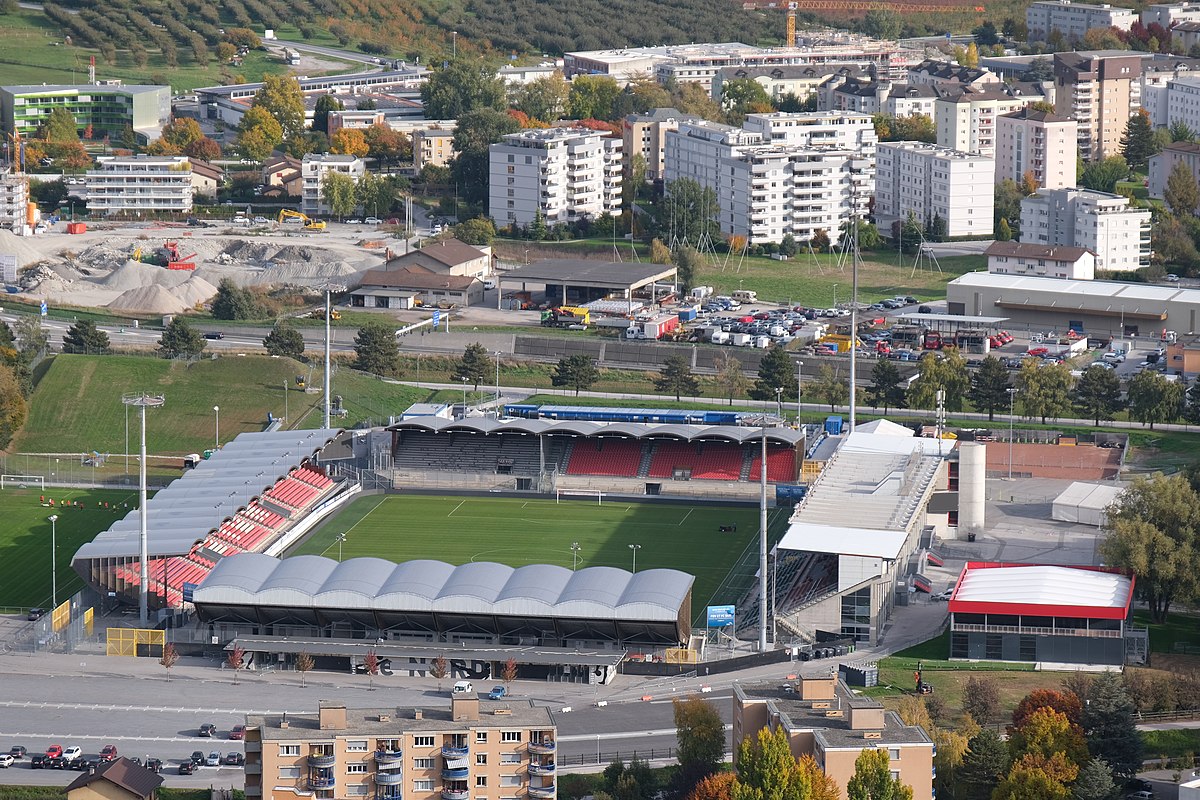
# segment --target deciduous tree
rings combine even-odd
[[[913,794],[912,787],[905,785],[898,776],[893,777],[890,768],[889,754],[886,749],[873,747],[863,750],[856,760],[854,774],[847,783],[846,792],[848,800],[912,800]]]
[[[871,374],[871,383],[867,388],[867,398],[872,407],[877,409],[882,405],[886,416],[892,407],[902,407],[905,393],[901,383],[901,377],[898,369],[892,361],[885,359],[879,359],[873,367]]]
[[[315,662],[311,654],[305,651],[301,651],[297,656],[295,664],[296,671],[300,673],[301,681],[301,688],[304,688],[306,681],[306,675],[315,667]]]
[[[491,220],[486,218],[474,218],[458,224],[454,228],[454,237],[465,243],[477,246],[490,246],[496,235],[495,226]]]
[[[525,113],[531,118],[548,122],[556,121],[564,112],[568,103],[570,88],[560,72],[555,72],[550,75],[535,79],[516,88],[513,93],[512,106]]]
[[[979,367],[971,378],[971,386],[968,397],[978,412],[988,412],[989,422],[993,421],[996,410],[1005,408],[1009,401],[1008,390],[1011,386],[1008,371],[1000,359],[993,355],[989,355],[982,360]]]
[[[944,391],[945,408],[949,411],[961,411],[963,407],[963,400],[970,388],[970,379],[967,372],[965,360],[956,349],[950,348],[937,353],[929,352],[921,357],[918,368],[918,376],[909,387],[906,396],[909,407],[928,409],[936,408],[938,390]]]
[[[161,138],[176,148],[176,152],[183,152],[195,142],[205,137],[197,121],[186,117],[173,117],[169,123],[163,128]]]
[[[726,394],[730,407],[735,396],[741,396],[745,392],[749,382],[744,373],[741,361],[728,350],[718,355],[716,362],[716,371],[715,381]]]
[[[244,666],[245,662],[245,651],[243,647],[235,644],[230,650],[226,659],[226,665],[234,672],[234,682],[235,686],[239,682],[240,672]]]
[[[70,111],[61,105],[52,109],[39,130],[38,138],[51,142],[78,142],[79,138],[76,120]]]
[[[682,293],[688,293],[695,284],[697,278],[708,266],[708,259],[703,253],[690,245],[685,244],[675,248],[671,258],[677,269],[677,276]]]
[[[357,186],[355,180],[347,174],[330,170],[323,177],[321,188],[322,199],[329,208],[332,215],[341,218],[353,212],[357,205]]]
[[[574,389],[577,397],[582,390],[589,390],[599,379],[600,373],[593,359],[583,354],[577,354],[559,360],[554,369],[551,378],[553,386],[563,386]]]
[[[1064,785],[1039,768],[1023,764],[1014,764],[1009,772],[990,795],[992,800],[1069,800],[1070,794]]]
[[[265,74],[262,79],[263,86],[255,95],[252,106],[265,109],[277,120],[285,136],[297,135],[303,131],[305,120],[305,110],[304,97],[296,76]]]
[[[369,677],[369,690],[373,691],[373,680],[375,675],[379,672],[380,660],[376,651],[372,648],[367,651],[364,655],[363,662],[364,669]]]
[[[674,394],[677,402],[685,394],[691,397],[697,396],[699,392],[699,381],[692,371],[690,361],[687,357],[680,355],[673,355],[667,357],[659,374],[655,379],[655,391],[666,394]]]
[[[1069,367],[1064,363],[1047,364],[1038,359],[1026,359],[1017,375],[1017,401],[1023,415],[1030,418],[1040,418],[1042,424],[1046,424],[1047,419],[1058,419],[1070,410],[1073,381]]]
[[[965,682],[963,696],[963,710],[980,723],[986,723],[993,719],[999,710],[1000,706],[999,688],[994,679],[987,677],[969,676]]]
[[[658,235],[672,245],[679,242],[697,246],[707,237],[717,236],[719,229],[716,220],[719,209],[715,191],[710,187],[703,187],[697,182],[689,178],[679,178],[665,185],[665,195],[654,208],[652,219]]]
[[[441,681],[445,679],[449,674],[449,664],[444,655],[438,655],[430,664],[429,672],[432,677],[438,680],[438,691],[441,692]]]
[[[364,133],[368,147],[368,155],[385,164],[390,164],[407,159],[412,160],[411,140],[403,133],[394,130],[388,125],[381,123],[375,123],[368,127]]]
[[[369,147],[363,130],[348,128],[339,128],[330,138],[330,152],[337,154],[350,155],[362,158],[367,156],[369,152]]]
[[[1200,186],[1197,182],[1195,175],[1184,160],[1177,160],[1169,173],[1164,193],[1164,199],[1171,211],[1177,214],[1194,214],[1200,202]]]
[[[1120,381],[1114,370],[1098,365],[1092,365],[1085,370],[1075,386],[1073,396],[1074,405],[1080,414],[1092,419],[1097,427],[1101,420],[1112,420],[1115,413],[1121,406],[1121,394]]]
[[[354,368],[371,374],[390,377],[399,373],[399,347],[395,335],[395,327],[383,321],[373,321],[359,329],[355,339],[355,355]]]
[[[160,665],[166,670],[167,682],[170,682],[170,672],[180,658],[178,651],[173,643],[168,642],[164,645],[162,654],[159,660]]]
[[[1015,762],[1029,753],[1043,759],[1050,759],[1056,754],[1062,754],[1076,769],[1089,758],[1087,745],[1080,728],[1072,723],[1065,714],[1048,707],[1041,707],[1028,714],[1020,726],[1013,728],[1009,738],[1010,755]]]
[[[580,75],[573,79],[570,86],[567,108],[568,116],[574,119],[593,119],[610,120],[614,119],[613,106],[622,89],[612,77],[601,75]]]
[[[1079,178],[1079,185],[1085,188],[1112,193],[1118,181],[1124,180],[1129,174],[1129,166],[1122,155],[1113,155],[1098,161],[1094,161],[1087,164]]]
[[[500,676],[505,685],[508,686],[518,677],[518,666],[515,658],[511,657],[503,663]]]
[[[435,70],[422,87],[421,91],[426,117],[432,119],[460,119],[469,112],[481,109],[491,109],[502,112],[507,106],[505,83],[498,77],[494,68],[481,60],[462,57],[451,62],[444,68]]]
[[[1035,689],[1023,698],[1014,710],[1012,716],[1012,728],[1019,728],[1023,726],[1033,712],[1041,708],[1049,708],[1064,714],[1071,723],[1076,725],[1080,724],[1082,713],[1082,705],[1079,698],[1072,692],[1047,689]]]
[[[700,781],[717,771],[724,757],[725,747],[724,723],[720,714],[714,706],[699,697],[694,697],[673,700],[674,719],[677,731],[678,757],[682,779],[681,790],[688,791]]]
[[[504,112],[488,107],[481,107],[460,116],[454,136],[454,149],[456,154],[450,164],[451,173],[460,196],[473,204],[481,204],[487,201],[490,181],[490,145],[500,141],[502,136],[519,130],[518,122]]]
[[[1127,393],[1130,417],[1153,430],[1155,423],[1168,422],[1178,417],[1183,405],[1183,389],[1180,384],[1171,382],[1158,372],[1151,370],[1142,370],[1130,381]]]
[[[832,413],[836,406],[847,402],[849,395],[849,388],[845,379],[840,377],[831,365],[821,364],[818,369],[814,380],[808,388],[808,394],[814,399],[828,404]]]
[[[237,147],[244,157],[258,161],[265,159],[277,147],[284,141],[284,130],[277,120],[263,107],[252,107],[243,116],[238,126]]]

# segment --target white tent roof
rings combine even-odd
[[[1132,584],[1130,578],[1119,574],[1062,566],[1010,566],[1001,568],[967,568],[959,581],[953,600],[960,602],[969,602],[1055,606],[1083,606],[1095,608],[1126,608]]]
[[[895,560],[908,537],[905,530],[856,529],[839,526],[798,522],[791,525],[777,546],[781,549],[847,555],[877,557]]]
[[[885,419],[879,419],[856,426],[855,432],[910,438],[914,436],[914,430]]]
[[[1118,499],[1124,491],[1124,486],[1097,484],[1082,482],[1073,482],[1054,500],[1052,504],[1092,509],[1102,511]]]

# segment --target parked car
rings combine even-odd
[[[45,756],[49,758],[60,757],[63,755],[63,749],[61,745],[51,744],[45,752]]]
[[[12,755],[8,754],[0,754],[0,768],[4,768],[6,769],[14,764],[16,760]]]
[[[954,588],[951,587],[943,591],[932,595],[930,599],[937,601],[948,601],[953,595]]]
[[[15,760],[22,760],[26,757],[27,751],[26,747],[18,745],[11,747],[9,753]]]
[[[220,751],[215,751],[210,752],[205,761],[206,766],[220,766],[221,762],[221,756]]]
[[[147,758],[143,766],[152,772],[157,773],[161,772],[163,765],[162,760],[157,758]]]
[[[64,758],[60,756],[51,757],[47,756],[44,762],[44,768],[62,770],[67,767],[68,763]]]
[[[178,767],[178,774],[183,775],[192,775],[195,770],[195,765],[193,761],[189,759],[181,762]]]
[[[239,724],[234,726],[229,732],[228,737],[231,740],[243,740],[245,737],[245,725]]]
[[[76,771],[86,772],[90,769],[98,769],[105,761],[99,757],[95,756],[89,756],[76,759],[69,763],[69,767]]]
[[[116,746],[112,744],[106,744],[101,750],[99,755],[102,760],[107,761],[112,761],[116,759],[118,754],[118,750]]]
[[[78,746],[70,746],[63,750],[61,756],[67,761],[74,761],[82,756],[82,749]]]
[[[931,307],[926,305],[922,305],[918,307],[918,313],[924,314],[928,314],[933,313]]]
[[[243,766],[245,763],[245,758],[243,753],[235,751],[229,751],[224,758],[224,764],[230,766]]]
[[[488,693],[488,699],[493,700],[500,700],[507,696],[507,692],[506,687],[502,685],[497,685]]]
[[[211,723],[205,723],[199,726],[198,735],[202,737],[208,737],[210,738],[214,736],[216,732],[216,726]]]
[[[256,216],[253,220],[254,223],[260,225],[264,225],[269,223],[269,221],[266,217],[260,216]]]
[[[364,224],[371,225],[380,225],[384,223],[380,218],[374,217],[366,217],[364,220]]]
[[[353,225],[358,225],[363,224],[361,219],[353,218],[355,219],[349,219],[345,221],[346,224]]]
[[[468,681],[457,681],[453,686],[451,691],[453,695],[466,694],[473,694],[474,691],[472,683]]]
[[[1165,280],[1172,283],[1179,282],[1180,278],[1177,274],[1169,273],[1165,276]]]
[[[34,754],[30,759],[30,767],[33,769],[41,769],[45,768],[45,763],[47,759],[47,756],[43,754]]]
[[[35,621],[41,618],[46,613],[44,608],[35,607],[30,609],[26,619],[29,621]]]
[[[193,765],[200,765],[204,763],[205,757],[203,751],[197,750],[192,752],[190,760]]]
[[[1153,792],[1143,790],[1130,793],[1126,795],[1126,800],[1155,800],[1155,796]]]

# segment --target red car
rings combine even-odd
[[[45,754],[49,758],[58,758],[63,756],[63,749],[61,745],[54,744],[48,747]]]
[[[235,726],[229,731],[228,738],[231,740],[243,740],[245,737],[245,726],[240,724]]]
[[[101,749],[99,756],[102,761],[113,761],[117,758],[118,752],[117,747],[112,744],[107,744]]]

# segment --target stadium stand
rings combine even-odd
[[[633,477],[637,475],[642,453],[642,442],[633,440],[605,437],[598,437],[584,442],[578,442],[573,450],[566,470],[567,474],[584,475],[601,475]]]
[[[690,471],[691,479],[726,480],[739,480],[744,458],[742,447],[725,442],[715,441],[690,442],[660,441],[656,445],[647,474],[650,478],[671,478],[677,469]]]
[[[772,483],[793,483],[796,479],[796,452],[791,448],[784,448],[768,445],[767,460],[767,480]],[[753,482],[761,480],[761,466],[762,462],[761,451],[756,450],[750,468],[748,479]]]

